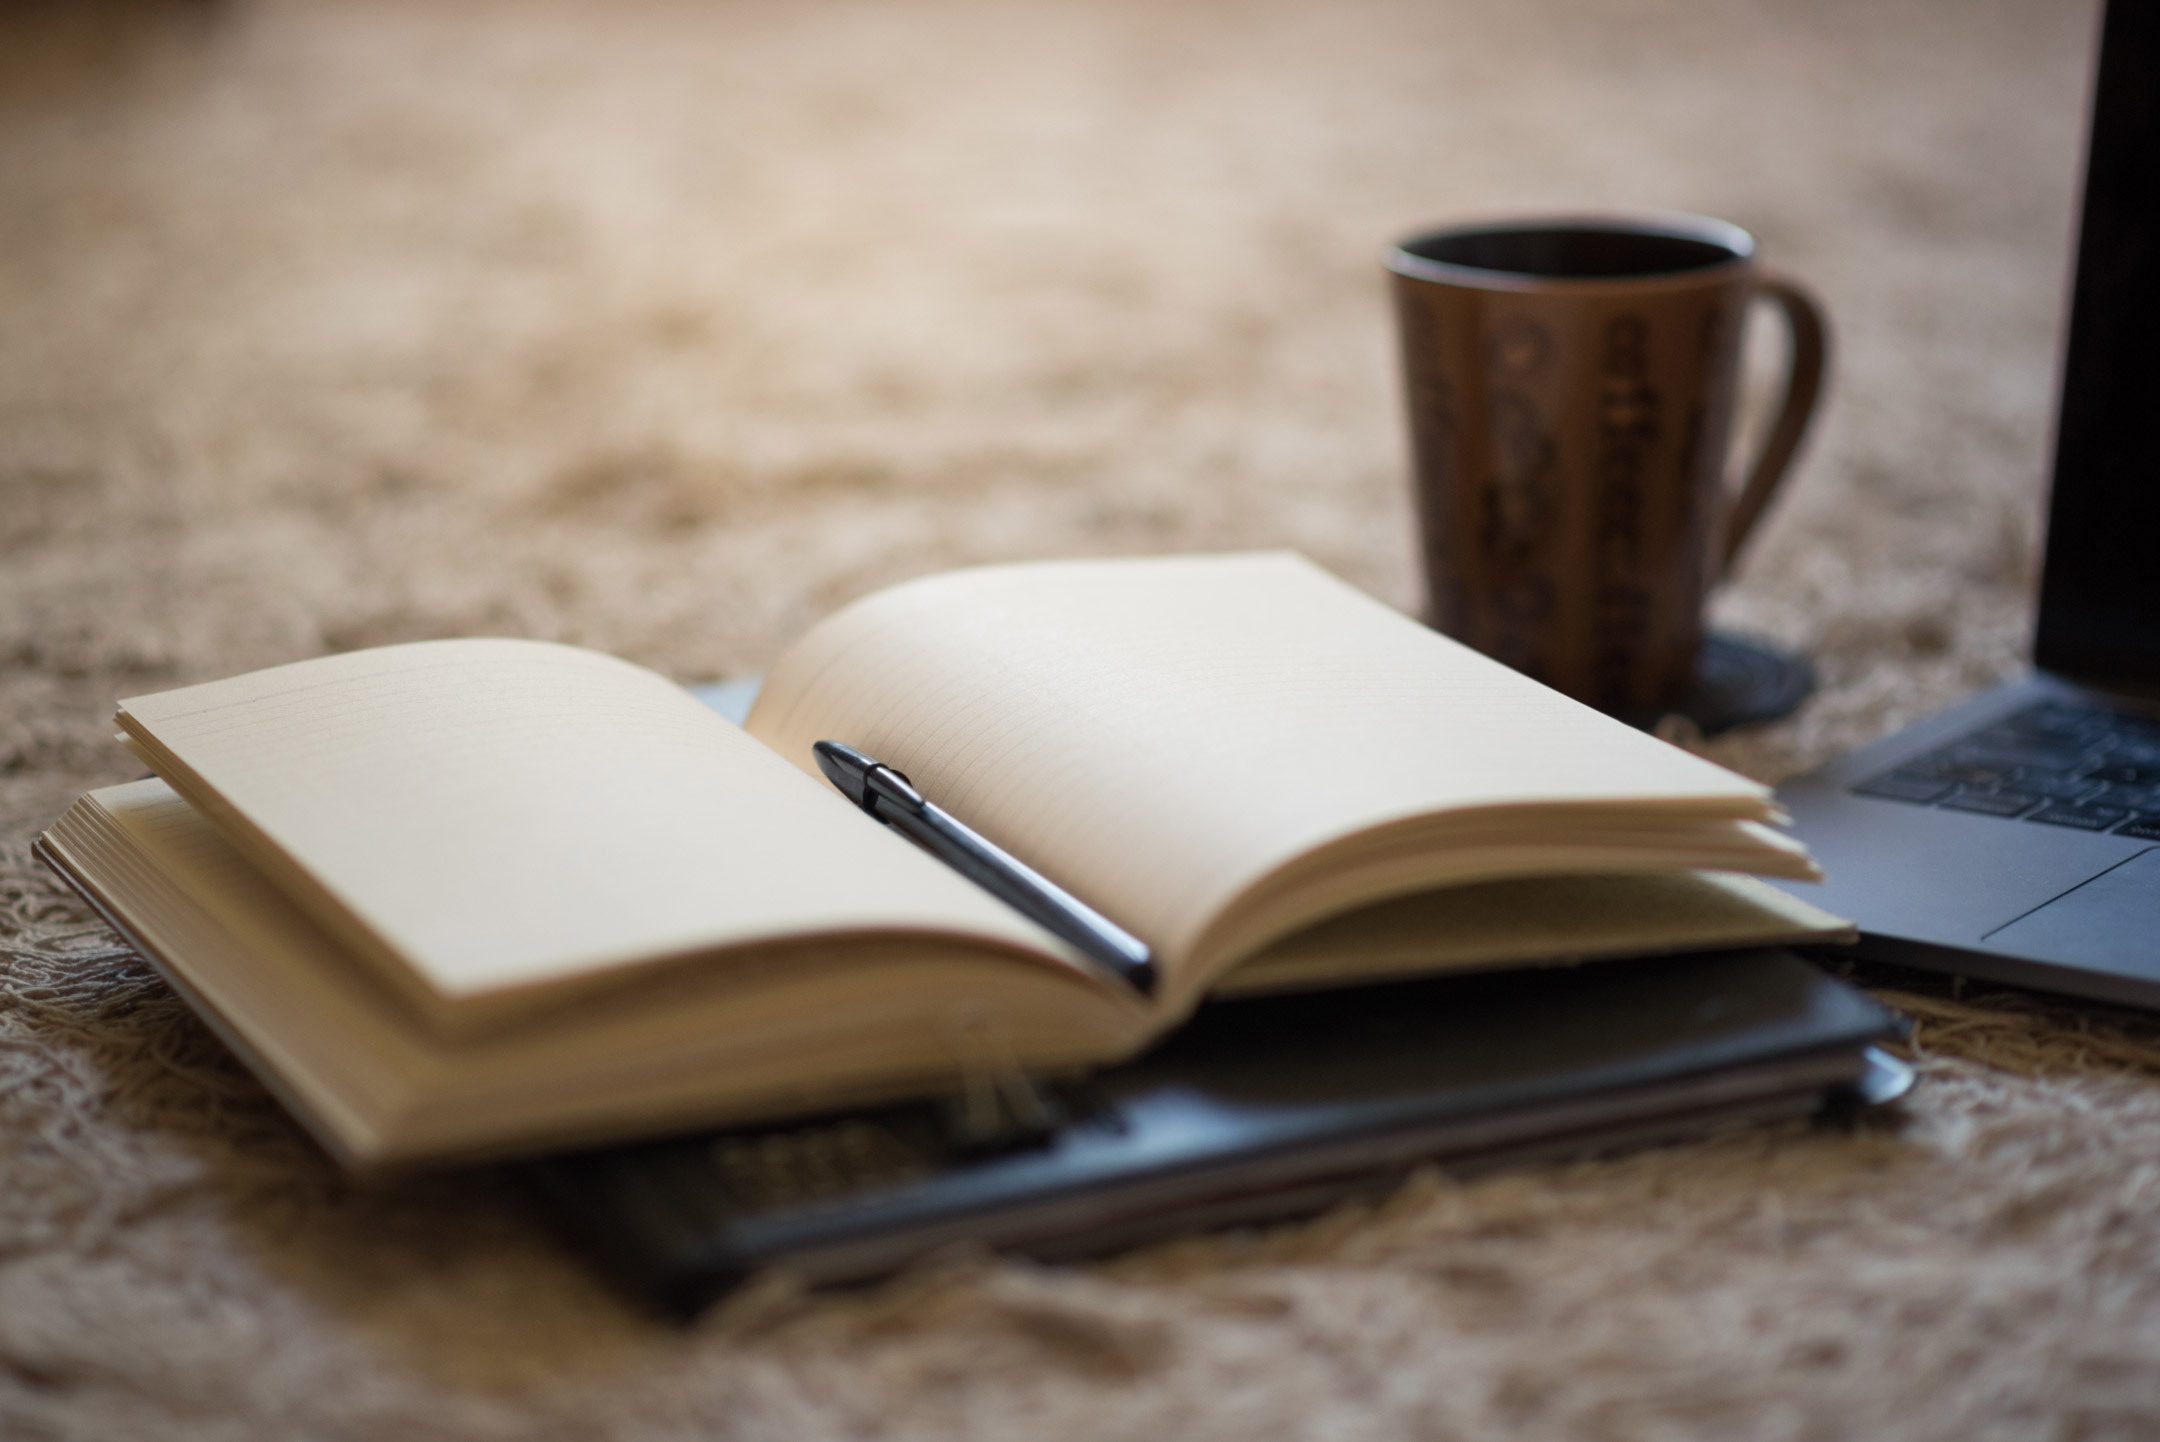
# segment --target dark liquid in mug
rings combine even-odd
[[[1409,255],[1434,262],[1482,270],[1558,279],[1606,279],[1685,272],[1728,263],[1744,258],[1725,245],[1677,235],[1591,229],[1549,228],[1454,232],[1412,240],[1400,248]]]

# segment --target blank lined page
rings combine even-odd
[[[1769,818],[1767,789],[1592,711],[1379,604],[1294,554],[1273,554],[1036,563],[938,575],[865,598],[813,629],[772,671],[747,724],[754,735],[806,770],[814,740],[846,740],[908,772],[927,795],[1139,933],[1175,962],[1241,887],[1332,838],[1422,813],[1507,804],[1629,805],[1649,818]]]
[[[425,642],[325,658],[123,702],[121,723],[158,762],[158,770],[331,929],[450,1000],[539,985],[628,963],[784,936],[864,930],[956,931],[1057,952],[1043,934],[889,833],[655,674],[600,654],[526,640]]]

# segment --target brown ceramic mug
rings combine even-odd
[[[1796,284],[1758,271],[1752,236],[1722,221],[1676,213],[1489,221],[1427,232],[1405,240],[1388,254],[1406,385],[1431,624],[1577,698],[1615,714],[1650,717],[1687,695],[1695,677],[1705,591],[1723,576],[1796,454],[1820,391],[1827,349],[1822,311]],[[1754,299],[1771,301],[1791,327],[1791,357],[1779,409],[1758,457],[1737,486],[1725,480],[1745,314]]]

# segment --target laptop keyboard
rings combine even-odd
[[[1851,787],[1856,794],[1941,808],[2160,842],[2160,717],[2050,700],[1994,721],[1927,754]]]

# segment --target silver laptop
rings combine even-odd
[[[2160,4],[2113,0],[2102,25],[2062,390],[2033,676],[1991,691],[1788,783],[1778,792],[1831,879],[1796,892],[1859,923],[1862,956],[2160,1008],[2160,170]]]

